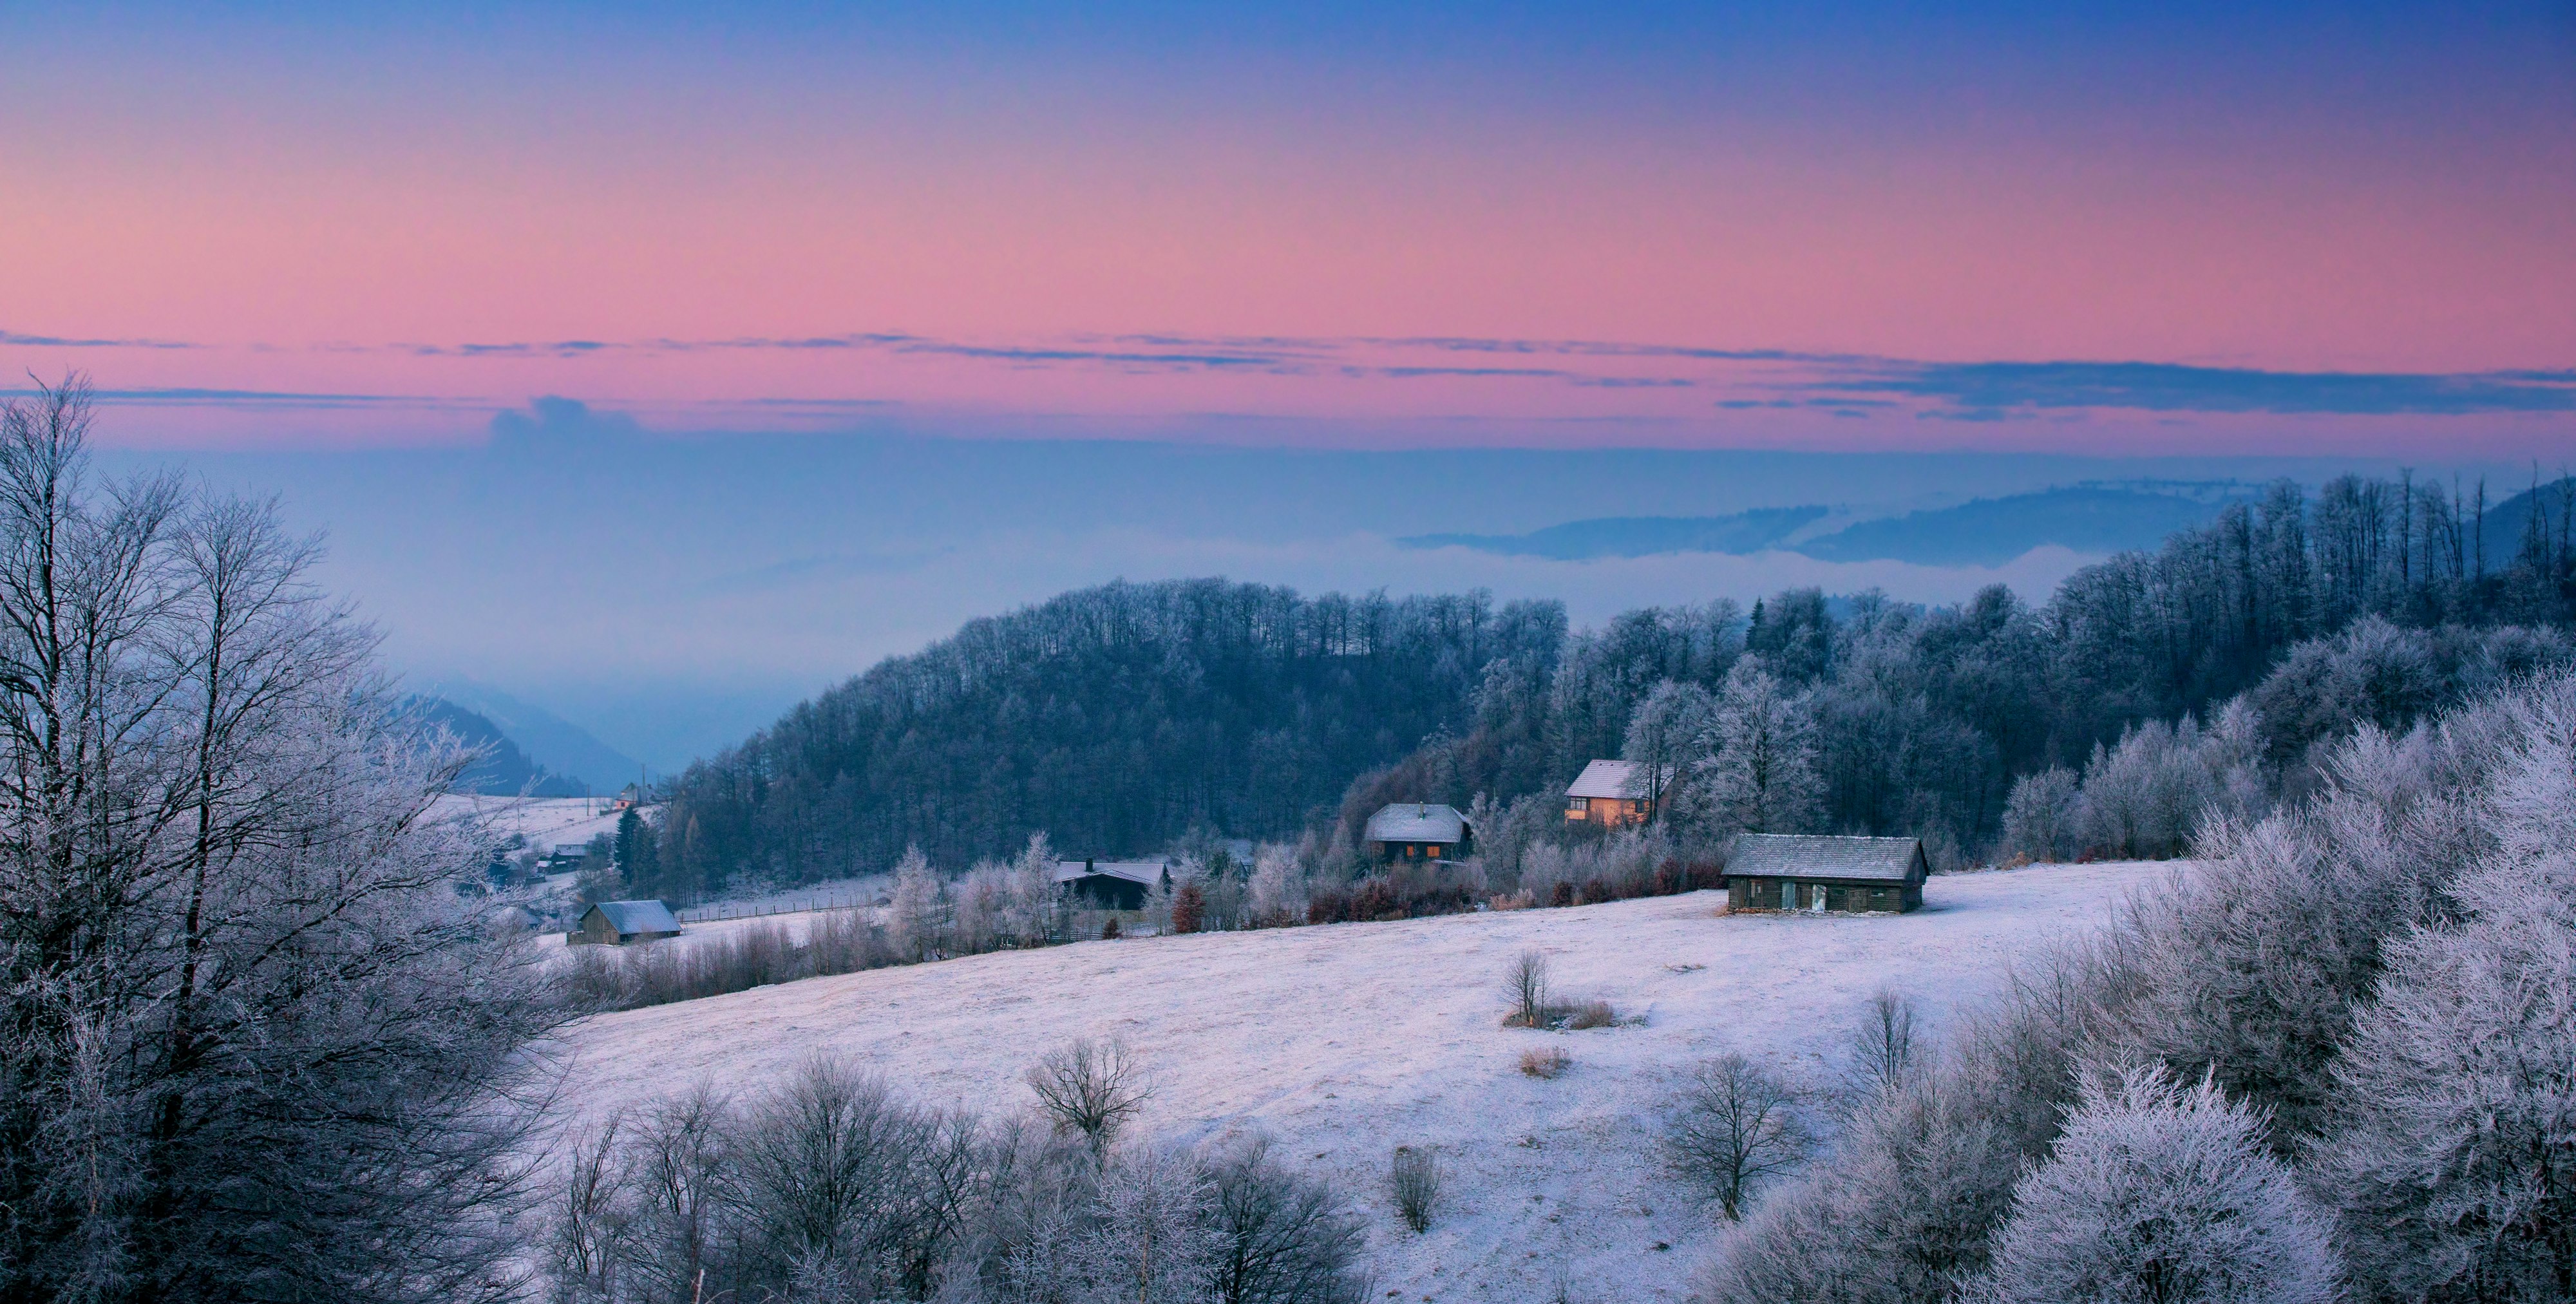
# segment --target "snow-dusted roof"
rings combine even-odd
[[[1636,798],[1650,795],[1643,776],[1639,775],[1637,763],[1619,760],[1595,759],[1590,762],[1566,790],[1567,797],[1602,798]]]
[[[1415,803],[1398,803],[1381,808],[1367,822],[1363,840],[1370,842],[1419,842],[1456,843],[1462,841],[1467,821],[1452,806]]]
[[[1152,887],[1163,879],[1166,869],[1161,861],[1089,861],[1071,860],[1057,862],[1053,881],[1062,884],[1093,875],[1104,875]]]
[[[1744,834],[1737,839],[1726,869],[1730,877],[1775,877],[1908,882],[1921,853],[1920,839],[1908,837],[1868,837]]]
[[[615,931],[621,935],[648,933],[678,933],[682,927],[666,905],[660,900],[632,900],[596,903],[593,908],[601,912]]]

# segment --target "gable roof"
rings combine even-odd
[[[1640,767],[1637,763],[1619,760],[1597,759],[1590,761],[1565,792],[1568,797],[1628,799],[1648,796],[1646,777],[1638,773]]]
[[[1451,806],[1416,803],[1396,803],[1382,808],[1367,820],[1363,840],[1370,842],[1418,842],[1457,843],[1462,841],[1467,824],[1463,816]]]
[[[1140,884],[1150,888],[1159,884],[1167,873],[1166,866],[1160,861],[1092,861],[1069,860],[1056,862],[1054,882],[1063,884],[1091,876],[1106,876]]]
[[[1921,839],[1909,837],[1860,837],[1754,834],[1739,835],[1726,869],[1729,877],[1770,877],[1909,882],[1921,857]]]
[[[620,935],[661,932],[681,932],[681,926],[667,906],[661,900],[632,900],[596,903],[592,908],[602,913],[612,928]]]

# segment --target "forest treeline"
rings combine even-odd
[[[2287,481],[2148,552],[2123,554],[2079,571],[2036,608],[1998,585],[1951,609],[1795,589],[1762,601],[1641,609],[1575,632],[1558,602],[1494,603],[1490,596],[1305,598],[1280,588],[1202,580],[1101,586],[968,626],[917,655],[889,659],[673,781],[666,821],[628,874],[636,888],[688,899],[746,881],[789,883],[881,870],[914,845],[944,865],[1006,854],[1042,830],[1068,855],[1152,851],[1193,830],[1346,847],[1366,813],[1389,799],[1441,801],[1530,825],[1587,759],[1635,754],[1639,710],[1661,691],[1697,690],[1711,718],[1754,691],[1796,735],[1813,787],[1783,808],[1785,821],[1816,830],[1924,834],[1954,857],[1995,847],[2018,779],[2086,761],[2146,721],[2174,722],[2276,681],[2254,745],[2279,770],[2358,720],[2396,726],[2434,706],[2560,657],[2576,597],[2576,480],[2559,480],[2489,507],[2483,490],[2346,476],[2312,494]],[[2516,523],[2510,554],[2494,542],[2502,522]]]

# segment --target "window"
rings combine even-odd
[[[1588,798],[1577,796],[1568,798],[1566,809],[1568,815],[1581,815],[1588,812]]]

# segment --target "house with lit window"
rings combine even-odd
[[[1565,819],[1570,823],[1586,823],[1610,829],[1643,824],[1651,818],[1656,799],[1650,766],[1640,763],[1617,760],[1593,759],[1566,790]]]
[[[1461,813],[1446,804],[1398,803],[1385,806],[1368,819],[1363,838],[1369,854],[1382,863],[1459,859],[1472,854],[1473,830]]]

